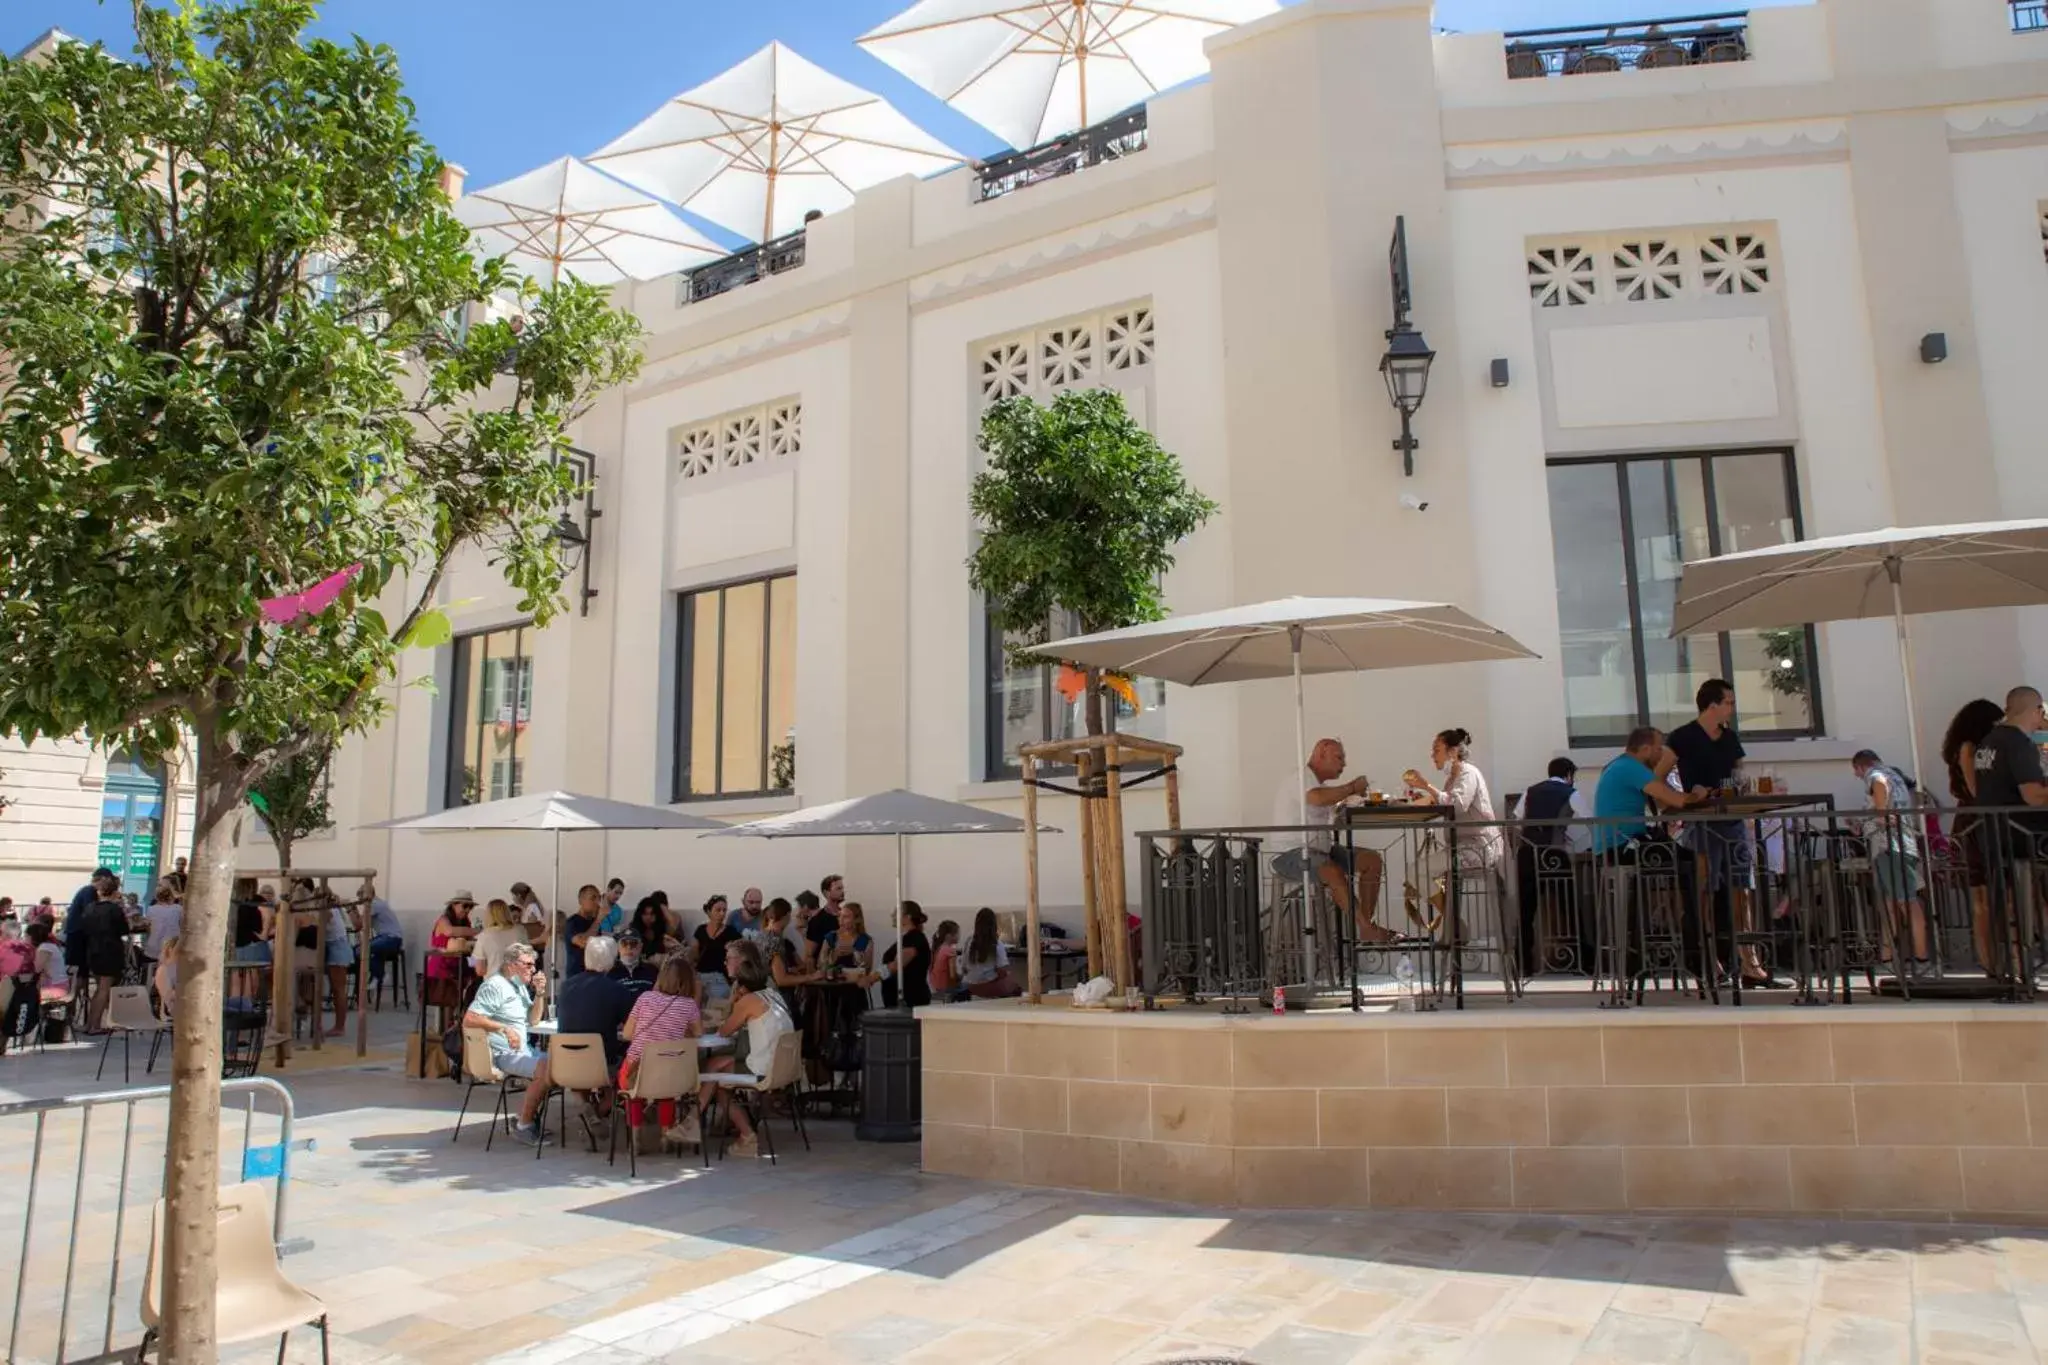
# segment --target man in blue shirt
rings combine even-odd
[[[1687,797],[1671,788],[1666,780],[1677,763],[1677,756],[1664,745],[1661,731],[1648,726],[1638,728],[1629,735],[1624,753],[1605,766],[1595,790],[1594,817],[1602,822],[1593,828],[1593,850],[1598,855],[1624,849],[1647,832],[1647,811],[1681,811],[1687,804]]]

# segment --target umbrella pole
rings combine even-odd
[[[904,836],[899,832],[895,837],[895,902],[893,914],[894,938],[897,954],[896,970],[898,978],[899,998],[908,1003],[903,993],[902,914],[905,884],[905,855]]]
[[[561,981],[561,962],[565,946],[555,940],[555,925],[565,919],[560,912],[560,828],[553,830],[552,898],[548,912],[549,967],[552,980],[549,992],[547,1015],[552,1020],[555,1016],[555,1007]]]
[[[1300,928],[1302,974],[1305,993],[1312,976],[1311,949],[1312,945],[1311,922],[1314,872],[1308,844],[1308,806],[1305,787],[1301,787],[1299,804],[1302,858],[1302,894]],[[1306,771],[1305,709],[1301,657],[1303,630],[1299,625],[1290,627],[1289,633],[1295,698],[1295,731],[1297,756],[1296,783],[1300,786],[1302,773]],[[1281,991],[1281,984],[1276,981],[1274,990]]]
[[[1917,780],[1920,775],[1921,741],[1913,679],[1913,654],[1903,599],[1900,561],[1897,556],[1887,556],[1886,569],[1891,585],[1911,752],[1907,772]]]

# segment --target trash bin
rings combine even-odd
[[[921,1108],[921,1050],[919,1025],[910,1007],[867,1011],[862,1017],[864,1054],[861,1114],[855,1129],[859,1140],[883,1142],[912,1142],[920,1140]]]

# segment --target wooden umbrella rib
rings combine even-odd
[[[1061,27],[1062,15],[1057,9],[1047,8],[1045,21],[1033,27],[1020,24],[1006,16],[977,16],[977,19],[994,18],[1024,35],[1014,43],[1001,51],[959,83],[943,100],[949,103],[957,99],[1008,59],[1023,52],[1032,40],[1045,37],[1047,30]],[[1072,50],[1070,29],[1061,28],[1063,36],[1056,52],[1038,52],[1025,55],[1058,55],[1064,60]],[[1044,119],[1041,107],[1040,122]]]
[[[1033,2],[995,9],[956,18],[915,25],[883,34],[870,34],[856,41],[859,46],[880,45],[905,37],[994,21],[1009,23],[1012,15],[1051,11],[1055,7],[1044,0],[1033,0]]]

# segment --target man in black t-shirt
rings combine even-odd
[[[1735,695],[1732,683],[1715,677],[1704,682],[1696,692],[1697,719],[1673,730],[1664,741],[1675,756],[1680,779],[1689,794],[1711,793],[1734,785],[1746,753],[1734,726]],[[1694,851],[1702,901],[1712,895],[1717,939],[1730,923],[1745,932],[1751,931],[1751,896],[1753,853],[1746,826],[1738,821],[1692,821],[1686,827],[1684,844]],[[1760,988],[1774,984],[1752,948],[1744,953],[1744,983]]]
[[[594,884],[586,884],[579,889],[577,910],[567,918],[562,932],[566,942],[563,963],[563,980],[585,971],[584,948],[588,940],[593,936],[604,913],[599,890]]]
[[[2040,692],[2025,686],[2013,689],[2006,697],[2005,722],[1993,728],[1975,748],[1977,804],[1986,807],[2048,807],[2048,775],[2044,775],[2039,741],[2048,728]],[[2039,835],[2048,835],[2048,810],[2029,810],[2009,817],[2014,825]]]
[[[617,942],[600,935],[589,937],[582,955],[584,969],[563,981],[557,1005],[558,1028],[562,1034],[597,1034],[603,1039],[609,1067],[615,1070],[624,1058],[626,1045],[618,1036],[632,1009],[633,996],[622,982],[609,976],[617,960]]]

